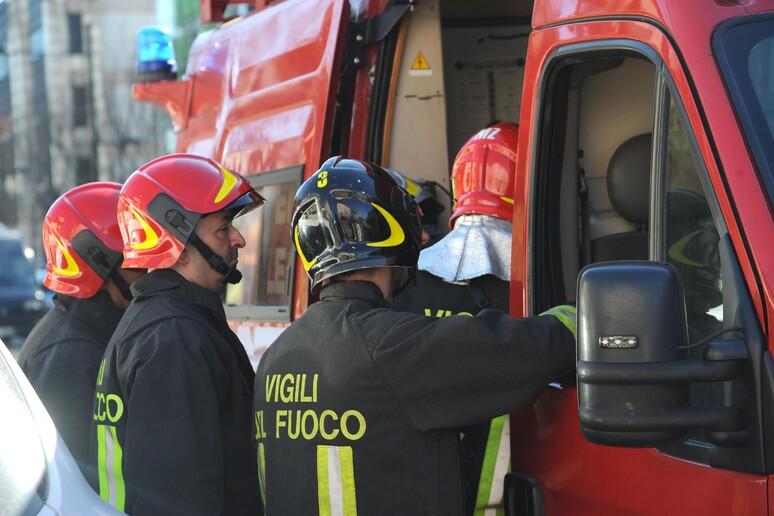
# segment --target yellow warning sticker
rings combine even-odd
[[[422,51],[419,51],[412,64],[409,71],[410,75],[415,76],[427,76],[432,75],[432,70],[430,65],[426,59]]]

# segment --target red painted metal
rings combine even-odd
[[[722,470],[667,456],[654,449],[614,448],[590,444],[579,431],[575,388],[563,390],[548,389],[534,406],[512,416],[511,434],[514,453],[512,469],[539,478],[546,504],[546,515],[603,516],[638,515],[700,515],[704,516],[749,515],[767,515],[767,478]]]
[[[191,80],[182,80],[151,82],[134,84],[132,89],[133,99],[139,101],[151,103],[165,109],[170,117],[174,129],[178,131],[186,127],[188,123],[192,88]]]
[[[697,139],[760,321],[771,321],[774,255],[770,252],[774,223],[767,199],[758,179],[711,52],[711,32],[725,19],[744,14],[742,7],[708,3],[699,9],[692,2],[640,1],[625,2],[548,0],[536,2],[533,24],[537,29],[531,34],[523,90],[518,170],[524,171],[517,181],[515,197],[530,200],[528,181],[536,144],[537,96],[548,55],[561,46],[586,41],[608,39],[629,39],[647,44],[659,53],[674,80]],[[626,514],[768,514],[768,478],[730,472],[674,458],[652,449],[611,448],[594,445],[582,438],[578,426],[576,391],[572,388],[563,391],[548,389],[534,406],[512,417],[513,469],[539,477],[546,497],[547,514],[611,515]],[[530,225],[528,202],[515,206],[513,270],[511,286],[511,312],[515,315],[530,314],[528,238]],[[774,11],[774,2],[757,2],[754,6]],[[644,17],[648,20],[632,21],[626,17]]]
[[[348,157],[359,159],[365,159],[367,134],[369,119],[369,108],[371,100],[372,86],[369,71],[375,65],[377,57],[377,51],[375,47],[366,48],[365,57],[365,65],[358,70],[355,81],[350,128],[350,135],[347,150]],[[387,5],[387,0],[362,0],[363,17],[373,17],[383,12]]]

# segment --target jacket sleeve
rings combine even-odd
[[[404,313],[393,313],[388,325],[363,322],[363,336],[378,370],[400,399],[416,427],[421,430],[459,427],[479,423],[513,411],[533,401],[544,387],[553,380],[572,371],[575,365],[575,348],[573,335],[554,316],[516,319],[496,310],[484,310],[475,317],[428,318]]]
[[[139,344],[143,349],[134,371],[127,375],[129,385],[124,386],[128,417],[126,429],[124,472],[128,487],[136,497],[131,507],[133,515],[204,515],[221,514],[224,485],[218,408],[219,404],[215,380],[212,369],[213,361],[203,340],[207,335],[207,331],[191,321],[185,321],[175,325],[173,333],[166,325],[163,337],[156,335]]]

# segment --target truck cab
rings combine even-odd
[[[510,312],[515,316],[533,315],[565,301],[579,304],[578,375],[548,386],[535,404],[511,416],[512,473],[504,487],[510,514],[769,514],[772,496],[774,397],[773,332],[774,290],[774,154],[774,2],[640,0],[624,2],[553,0],[517,1],[256,0],[253,11],[198,37],[182,79],[137,83],[134,97],[166,108],[177,132],[177,151],[204,154],[247,176],[270,203],[240,224],[249,245],[240,255],[244,281],[226,293],[227,313],[254,362],[289,322],[302,314],[309,301],[307,280],[290,241],[289,227],[294,189],[329,156],[339,154],[371,160],[448,189],[451,160],[467,137],[494,120],[519,122]],[[221,21],[225,0],[202,0],[202,21]]]

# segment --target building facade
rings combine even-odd
[[[137,166],[168,150],[170,124],[165,114],[149,105],[133,102],[130,89],[136,77],[135,38],[140,27],[156,24],[156,0],[0,0],[0,154],[0,222],[19,229],[26,243],[40,254],[40,225],[48,206],[59,194],[76,185],[95,180],[123,181]]]

